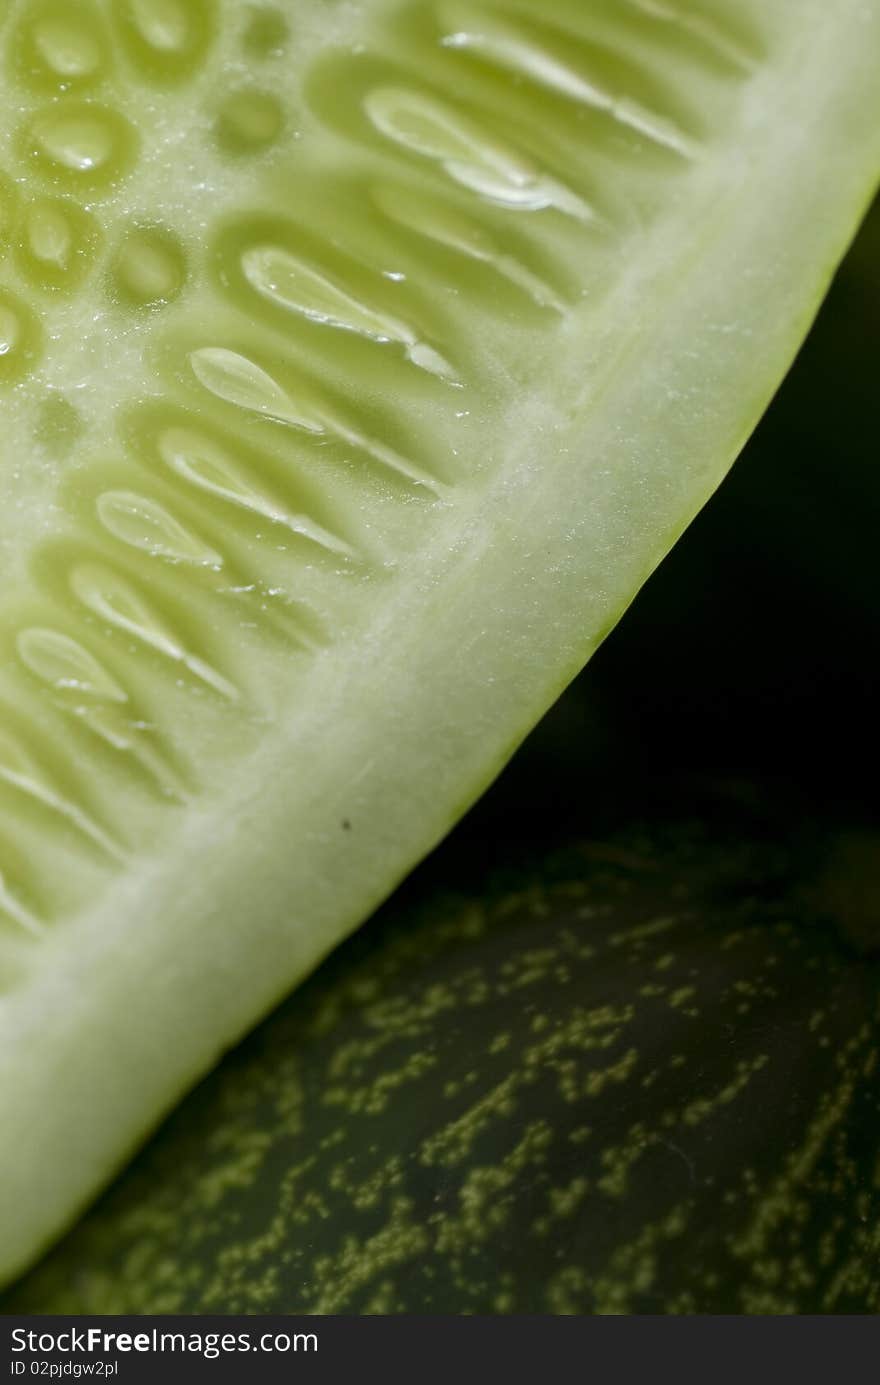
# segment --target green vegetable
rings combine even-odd
[[[69,1222],[177,1097],[362,918],[448,829],[599,642],[729,466],[792,357],[869,195],[880,161],[880,8],[863,0],[696,0],[520,0],[503,8],[461,0],[344,6],[309,0],[260,9],[232,0],[108,0],[103,4],[26,0],[3,8],[5,128],[1,198],[0,375],[4,431],[0,533],[5,579],[0,640],[0,1276],[11,1277]]]
[[[189,1099],[109,1196],[5,1305],[7,1311],[103,1313],[197,1312],[432,1313],[866,1313],[880,1308],[880,1190],[876,1175],[879,967],[854,955],[829,921],[804,910],[814,852],[683,823],[579,845],[470,893],[403,900],[347,945]]]

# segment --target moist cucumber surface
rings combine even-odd
[[[0,146],[0,371],[3,595],[0,620],[0,1275],[20,1270],[97,1189],[184,1089],[328,951],[449,828],[601,639],[730,464],[792,356],[872,188],[880,159],[880,7],[857,0],[726,3],[625,0],[262,5],[165,0],[70,5],[37,0],[2,7],[3,112]]]

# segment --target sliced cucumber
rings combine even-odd
[[[334,945],[448,829],[599,642],[728,467],[792,357],[870,192],[880,161],[880,5],[862,0],[540,0],[261,4],[200,0],[26,1],[3,9],[4,137],[0,160],[3,607],[0,628],[0,1273],[13,1275],[72,1217],[183,1090]]]

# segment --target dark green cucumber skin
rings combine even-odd
[[[60,1247],[5,1300],[6,1312],[144,1313],[867,1313],[880,1309],[880,1108],[877,962],[850,948],[830,923],[807,917],[798,870],[783,850],[763,842],[710,838],[700,826],[687,825],[581,845],[493,878],[489,888],[420,900],[418,881],[341,951],[189,1099],[111,1192]]]

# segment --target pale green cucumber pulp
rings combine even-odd
[[[2,6],[3,113],[0,159],[0,375],[3,592],[0,643],[0,1274],[9,1279],[73,1218],[181,1093],[369,911],[475,798],[616,620],[730,465],[793,356],[872,190],[880,163],[880,3],[863,0],[546,0],[251,4],[241,0],[27,0]]]

